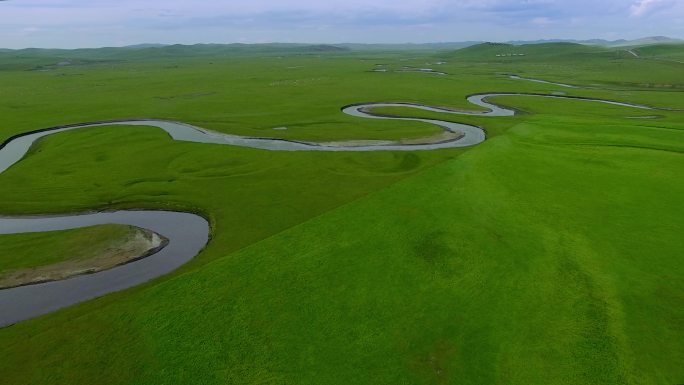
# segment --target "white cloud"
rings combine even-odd
[[[640,17],[646,15],[651,12],[657,9],[663,8],[667,6],[672,5],[672,2],[667,0],[640,0],[630,6],[630,12],[631,16],[636,17]]]
[[[595,38],[614,33],[617,38],[636,38],[651,35],[669,35],[682,38],[684,33],[680,20],[684,17],[684,0],[372,0],[134,0],[14,0],[0,2],[0,45],[7,47],[46,46],[98,46],[124,43],[157,42],[167,43],[292,41],[333,43],[346,41],[367,42],[403,42],[480,40],[503,41],[511,39],[572,38]]]

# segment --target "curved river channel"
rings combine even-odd
[[[117,224],[130,225],[149,230],[168,238],[169,244],[154,255],[98,273],[73,277],[68,279],[0,290],[0,328],[109,293],[132,287],[173,271],[193,258],[205,247],[209,240],[210,228],[206,220],[196,214],[162,211],[117,211],[59,216],[0,217],[0,234],[13,234],[71,229],[103,224]],[[453,138],[435,143],[402,144],[395,142],[379,142],[368,141],[361,145],[352,146],[343,142],[323,144],[279,139],[244,137],[219,133],[182,123],[162,120],[122,120],[85,123],[42,129],[13,136],[0,146],[0,174],[17,163],[25,156],[34,142],[45,136],[82,128],[117,125],[135,125],[157,127],[167,132],[174,140],[229,145],[276,151],[407,151],[430,150],[474,146],[486,140],[485,131],[475,126],[432,119],[406,118],[372,115],[366,109],[377,107],[409,107],[423,110],[461,115],[490,116],[514,116],[516,111],[487,102],[487,98],[501,96],[527,96],[583,100],[647,110],[658,110],[654,107],[603,100],[551,95],[511,93],[487,93],[468,96],[468,102],[488,110],[484,112],[460,111],[407,103],[365,103],[342,107],[342,112],[355,117],[423,122],[440,126],[445,130],[457,134]]]

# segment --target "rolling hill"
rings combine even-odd
[[[515,45],[500,43],[485,43],[469,47],[449,53],[447,57],[454,59],[469,61],[514,60],[537,60],[541,58],[547,59],[551,58],[566,59],[580,59],[588,55],[605,54],[611,55],[614,54],[614,50],[596,46],[592,46],[575,43],[564,43],[547,43],[537,44]]]

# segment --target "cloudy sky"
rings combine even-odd
[[[372,43],[433,42],[477,40],[499,41],[549,38],[604,39],[633,38],[656,35],[684,38],[684,0],[342,0],[41,0],[0,0],[0,47],[9,48],[38,47],[83,47],[116,46],[140,43],[228,43],[297,42],[320,43],[361,42]]]

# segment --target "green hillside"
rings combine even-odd
[[[282,44],[207,44],[185,45],[176,44],[164,46],[146,46],[116,47],[68,50],[62,49],[44,49],[32,48],[17,50],[0,50],[0,69],[17,69],[33,66],[54,66],[60,63],[67,63],[71,65],[104,64],[129,60],[173,59],[192,58],[255,57],[253,56],[270,57],[281,55],[314,55],[334,53],[346,53],[350,48],[328,45]]]
[[[680,60],[684,60],[684,44],[662,44],[658,45],[654,45],[638,47],[633,50],[643,57],[656,58],[675,59]]]
[[[561,60],[581,60],[585,57],[598,55],[607,56],[612,56],[615,50],[607,48],[573,43],[547,43],[537,44],[515,45],[499,43],[485,43],[472,46],[455,51],[447,55],[447,57],[458,60],[475,61],[509,61],[514,60],[519,61],[550,60],[548,59]]]

